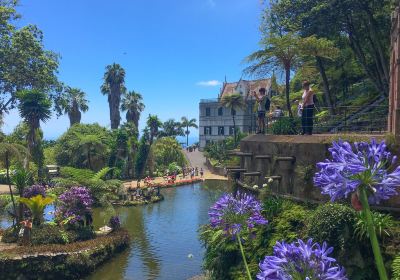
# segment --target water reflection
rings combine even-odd
[[[137,280],[150,279],[175,280],[186,279],[201,273],[202,258],[204,253],[198,238],[198,226],[208,222],[207,212],[210,206],[223,192],[229,190],[225,182],[215,181],[209,181],[205,183],[170,189],[162,190],[165,200],[159,203],[140,207],[118,208],[116,212],[120,215],[123,226],[127,228],[132,238],[132,244],[131,248],[105,264],[87,279],[128,279]],[[96,218],[101,214],[97,210],[95,217],[98,227],[102,225],[102,219]],[[192,254],[192,258],[187,257]]]

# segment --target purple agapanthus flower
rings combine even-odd
[[[120,220],[118,216],[112,216],[109,221],[109,226],[114,230],[116,230],[120,228],[121,224],[120,225]]]
[[[91,207],[93,203],[93,200],[88,189],[84,187],[75,186],[70,188],[70,189],[59,196],[59,204],[57,208],[57,212],[56,215],[61,219],[65,219],[71,217],[75,217],[71,221],[72,223],[77,221],[81,221],[87,215],[91,213]]]
[[[382,200],[388,199],[392,196],[397,195],[396,189],[400,184],[400,166],[394,167],[397,158],[388,151],[384,141],[379,143],[372,139],[371,143],[364,142],[351,144],[341,141],[337,142],[333,142],[333,146],[329,150],[333,159],[328,159],[317,164],[319,171],[315,174],[314,181],[315,185],[321,188],[323,194],[327,194],[331,197],[331,201],[346,198],[351,194],[355,192],[360,185],[367,186],[369,191],[369,202],[373,204],[378,203]]]
[[[243,193],[242,194],[238,192],[235,196],[231,194],[225,194],[211,207],[209,211],[210,223],[213,228],[220,227],[227,233],[231,235],[235,235],[245,228],[253,229],[256,224],[260,225],[267,224],[267,220],[261,215],[261,206],[259,201],[253,196]]]
[[[283,280],[302,279],[335,280],[347,280],[344,268],[338,266],[335,259],[328,256],[333,250],[332,246],[329,249],[325,241],[321,247],[319,243],[313,243],[312,238],[305,242],[299,239],[298,241],[289,244],[284,242],[277,242],[274,248],[274,255],[265,257],[265,258],[259,265],[260,271],[257,276],[257,280]]]
[[[40,185],[31,185],[33,186],[26,187],[23,192],[23,197],[27,198],[31,198],[38,195],[42,195],[44,198],[46,195],[46,189],[44,186]]]

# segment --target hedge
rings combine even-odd
[[[19,246],[15,248],[1,251],[0,256],[0,270],[2,279],[80,279],[91,273],[97,267],[117,253],[127,248],[130,242],[130,238],[128,232],[123,228],[108,235],[95,238],[95,239],[63,245],[58,244],[52,245],[26,246]]]

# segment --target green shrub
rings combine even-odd
[[[382,239],[390,236],[390,229],[394,223],[392,216],[388,214],[384,214],[374,211],[371,212],[377,236]],[[364,212],[358,212],[355,230],[356,234],[360,241],[369,241],[369,236],[367,228],[367,223],[366,218]]]
[[[19,227],[11,227],[4,230],[3,233],[1,241],[5,243],[14,243],[18,241],[18,239]]]
[[[393,262],[392,267],[393,274],[392,279],[395,280],[400,280],[400,255],[396,257]]]
[[[276,135],[294,135],[298,134],[298,130],[300,127],[300,120],[297,118],[281,117],[272,124],[271,127],[272,133]]]
[[[307,228],[307,235],[320,243],[325,242],[334,248],[333,255],[339,263],[345,266],[349,279],[378,279],[375,269],[374,262],[369,242],[359,242],[354,233],[356,224],[356,212],[351,208],[345,205],[328,203],[319,206],[312,215]]]
[[[54,244],[64,244],[68,243],[69,240],[65,239],[65,236],[63,236],[59,226],[46,224],[43,224],[38,227],[33,226],[35,227],[32,228],[31,237],[31,244],[33,245]]]
[[[305,234],[305,230],[308,220],[310,213],[305,207],[298,204],[293,203],[289,201],[284,201],[281,209],[277,216],[270,221],[271,225],[273,228],[273,232],[271,235],[268,248],[268,252],[272,254],[272,248],[276,243],[278,241],[282,241],[291,242],[303,237]]]

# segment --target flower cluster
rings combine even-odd
[[[245,194],[241,194],[238,192],[235,196],[231,194],[225,194],[211,207],[209,211],[210,223],[213,228],[220,227],[226,231],[229,234],[233,235],[239,233],[242,229],[246,227],[250,229],[254,228],[254,226],[258,224],[262,225],[267,223],[267,221],[261,214],[261,206],[258,200],[256,200],[253,196]]]
[[[120,225],[120,220],[118,216],[112,216],[109,221],[109,226],[114,230],[116,230],[120,228],[121,224]]]
[[[382,200],[388,199],[392,196],[397,194],[396,189],[400,184],[400,166],[395,168],[396,157],[387,151],[387,147],[384,141],[378,143],[374,140],[369,143],[364,142],[351,144],[341,141],[337,142],[333,142],[333,146],[329,150],[333,160],[327,160],[316,165],[319,170],[314,177],[314,184],[321,188],[323,194],[329,194],[332,201],[348,197],[348,195],[354,193],[361,184],[369,188],[369,203],[378,203]]]
[[[333,251],[332,247],[328,248],[325,241],[321,247],[318,243],[313,243],[312,239],[309,239],[306,243],[301,240],[288,244],[284,242],[280,243],[278,241],[274,248],[274,256],[268,256],[259,264],[260,270],[257,276],[257,280],[280,280],[303,279],[336,280],[347,280],[344,268],[338,266],[335,259],[328,255]]]
[[[91,207],[93,202],[92,198],[88,189],[84,187],[79,187],[75,186],[77,187],[72,187],[61,195],[59,196],[59,200],[60,204],[57,210],[56,216],[60,217],[61,219],[65,219],[70,217],[74,217],[70,222],[82,221],[86,215],[91,214]]]
[[[44,198],[46,195],[46,189],[44,186],[40,185],[33,185],[24,189],[23,193],[23,197],[27,198],[31,198],[36,196],[38,195],[42,195]]]

